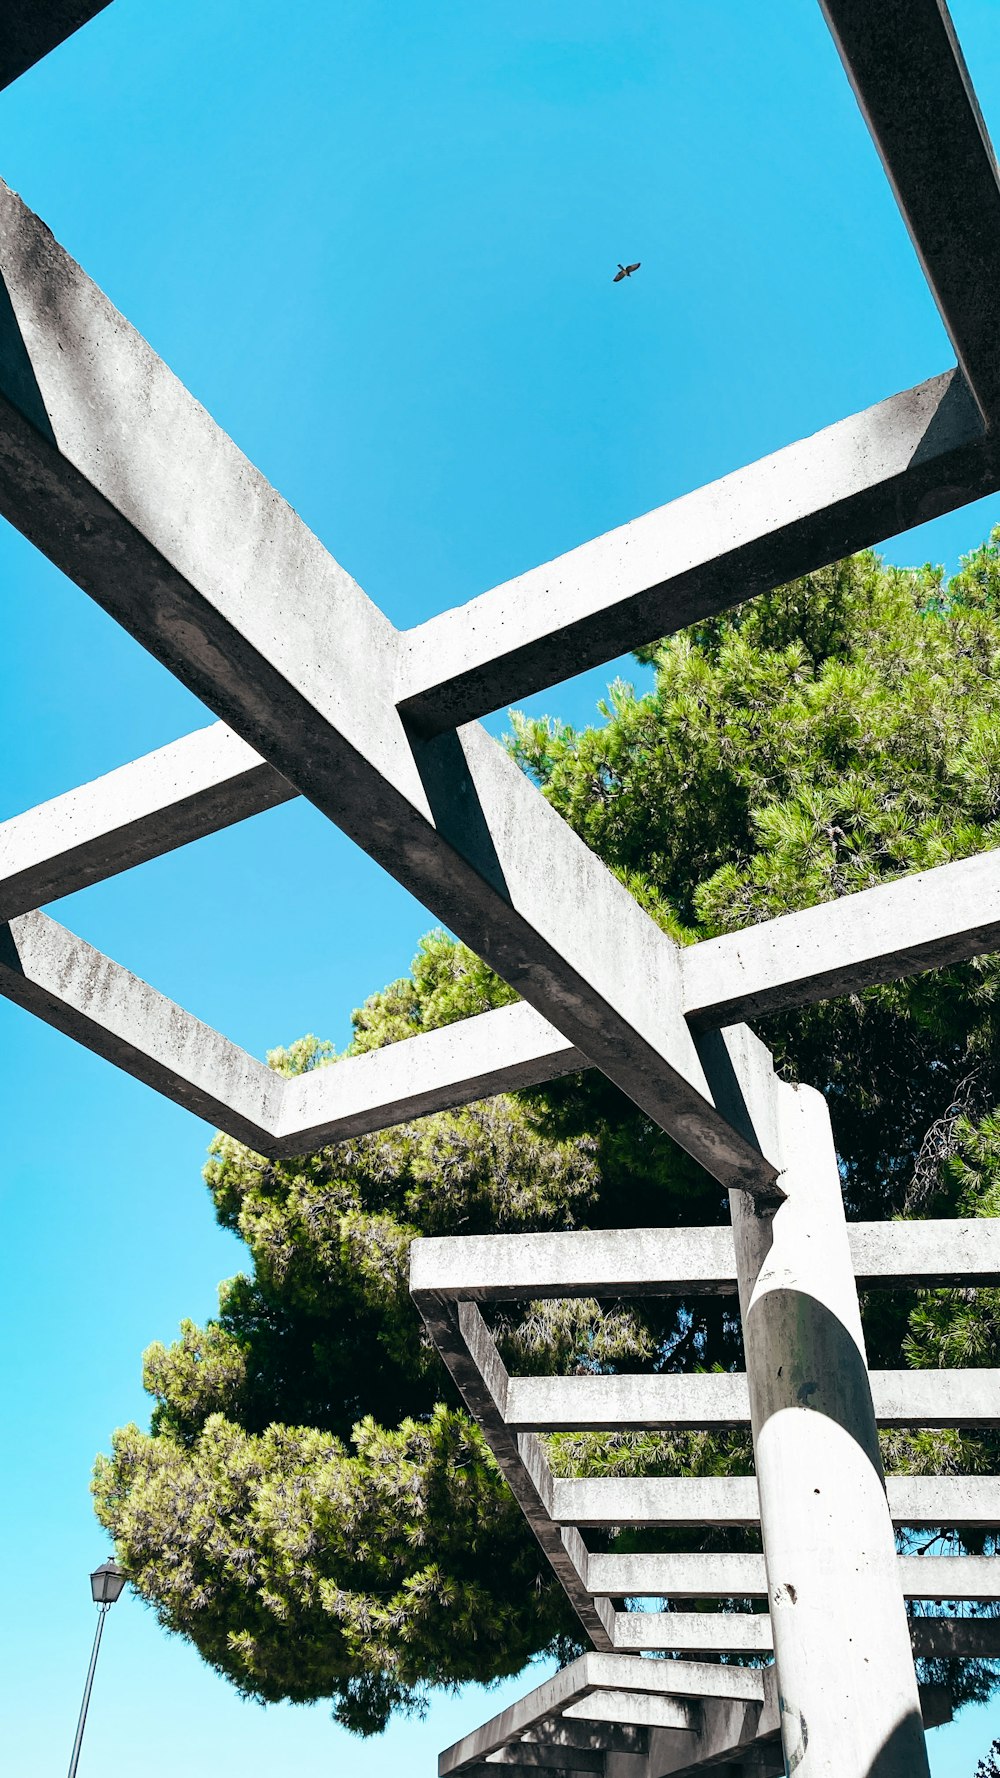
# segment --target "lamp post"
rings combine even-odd
[[[75,1778],[105,1618],[110,1607],[119,1597],[126,1583],[124,1572],[114,1560],[106,1560],[90,1576],[93,1599],[98,1608],[98,1619],[69,1768],[68,1778]]]

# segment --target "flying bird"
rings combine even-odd
[[[613,279],[615,283],[629,277],[639,269],[641,262],[636,262],[626,266],[618,262],[618,270]]]

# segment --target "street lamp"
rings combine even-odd
[[[106,1560],[90,1576],[92,1596],[98,1608],[98,1620],[68,1774],[68,1778],[75,1778],[105,1618],[112,1604],[116,1602],[126,1584],[126,1576],[115,1560]]]

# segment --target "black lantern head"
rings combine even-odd
[[[92,1592],[94,1602],[103,1605],[109,1605],[117,1601],[126,1583],[126,1576],[115,1560],[106,1560],[90,1576]]]

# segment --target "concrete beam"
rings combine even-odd
[[[650,1528],[711,1525],[753,1528],[760,1524],[756,1477],[688,1477],[682,1478],[604,1477],[582,1480],[552,1479],[550,1512],[557,1523],[583,1527],[632,1526]],[[1000,1528],[1000,1477],[947,1475],[943,1476],[888,1476],[886,1484],[890,1513],[896,1526]]]
[[[1000,181],[990,140],[944,0],[837,0],[820,1],[961,367],[989,424],[1000,418],[1000,368],[995,294],[1000,282]]]
[[[1000,1659],[1000,1617],[967,1617],[938,1615],[934,1614],[911,1619],[911,1637],[914,1655],[928,1659]]]
[[[685,1737],[666,1729],[651,1731],[648,1778],[667,1778],[667,1774],[712,1771],[712,1778],[769,1778],[772,1772],[781,1773],[782,1762],[773,1765],[773,1747],[780,1730],[780,1712],[775,1670],[772,1665],[762,1672],[764,1695],[760,1703],[751,1705],[720,1701],[703,1711],[701,1727],[694,1737]],[[760,1755],[766,1755],[766,1763],[760,1763]],[[722,1763],[732,1759],[732,1765]]]
[[[220,1124],[259,1151],[265,1150],[280,1107],[283,1080],[264,1065],[42,913],[34,911],[0,927],[0,990],[5,996],[209,1122]]]
[[[488,1097],[495,1093],[540,1084],[572,1069],[588,1066],[584,1057],[526,1002],[505,1006],[287,1080],[278,1136],[284,1152],[312,1152],[316,1147]]]
[[[510,1381],[495,1344],[475,1304],[448,1304],[428,1294],[413,1297],[429,1336],[448,1369],[470,1414],[477,1421],[512,1492],[554,1573],[559,1580],[586,1634],[596,1649],[612,1650],[612,1611],[603,1601],[592,1600],[580,1578],[583,1544],[577,1530],[555,1526],[548,1509],[551,1473],[536,1440],[517,1436],[504,1422]],[[541,1712],[548,1716],[554,1705]]]
[[[6,87],[109,5],[111,0],[5,0],[0,17],[0,89]]]
[[[591,1692],[584,1698],[566,1708],[564,1718],[591,1723],[605,1722],[642,1728],[659,1727],[692,1734],[698,1725],[699,1715],[690,1705],[670,1696],[613,1689]]]
[[[0,920],[5,921],[119,873],[296,797],[294,788],[221,722],[186,736],[82,786],[0,823]]]
[[[651,1553],[589,1554],[584,1576],[589,1590],[596,1595],[671,1599],[766,1598],[768,1589],[764,1557],[746,1552],[727,1554],[686,1552],[665,1554]],[[990,1556],[918,1556],[898,1558],[899,1575],[904,1597],[913,1599],[986,1600],[1000,1598],[1000,1559]]]
[[[731,1227],[676,1227],[561,1232],[521,1235],[454,1236],[422,1239],[413,1246],[410,1288],[455,1300],[486,1302],[582,1296],[604,1298],[733,1293],[736,1289],[736,1261]],[[848,1224],[851,1257],[858,1286],[928,1286],[960,1282],[980,1285],[1000,1283],[1000,1218]],[[494,1013],[448,1029],[458,1037],[473,1023],[492,1036]],[[375,1053],[391,1058],[393,1050]],[[304,1078],[321,1083],[321,1075]],[[548,1049],[540,1032],[540,1048]]]
[[[764,591],[992,491],[1000,484],[1000,460],[991,445],[983,445],[980,413],[960,374],[949,371],[657,509],[405,633],[396,688],[401,711],[426,734],[447,730],[737,604]]]
[[[765,1613],[719,1611],[667,1612],[617,1611],[614,1620],[614,1647],[619,1651],[670,1652],[712,1654],[726,1653],[767,1654],[773,1651],[770,1617]]]
[[[681,951],[684,1009],[694,1029],[706,1029],[838,996],[1000,950],[1000,851],[994,850],[921,872],[685,948]]]
[[[0,192],[0,268],[9,298],[0,353],[0,510],[287,779],[515,986],[520,994],[726,1185],[772,1191],[776,1168],[711,1105],[697,1051],[679,1008],[677,950],[490,737],[475,725],[429,742],[414,740],[395,709],[398,633],[11,191]]]
[[[507,1769],[513,1765],[524,1771],[550,1770],[595,1772],[604,1773],[604,1756],[602,1751],[569,1747],[558,1744],[540,1744],[518,1741],[489,1755],[488,1772],[494,1765]]]
[[[750,1423],[746,1373],[741,1373],[629,1374],[562,1377],[511,1377],[506,1390],[506,1424],[520,1431],[732,1429]],[[885,1427],[989,1427],[1000,1425],[1000,1370],[873,1371],[869,1374],[878,1425]],[[800,1406],[810,1406],[806,1383]]]
[[[548,1718],[525,1733],[522,1741],[601,1750],[607,1752],[626,1753],[644,1758],[648,1751],[648,1733],[643,1727],[635,1727],[621,1721],[601,1722],[586,1719],[570,1720],[568,1710],[561,1716]]]
[[[474,1760],[486,1758],[564,1713],[567,1707],[595,1692],[614,1690],[680,1699],[726,1699],[763,1702],[764,1678],[759,1671],[710,1663],[675,1661],[667,1669],[663,1663],[590,1651],[444,1751],[439,1760],[440,1778],[461,1770]]]

